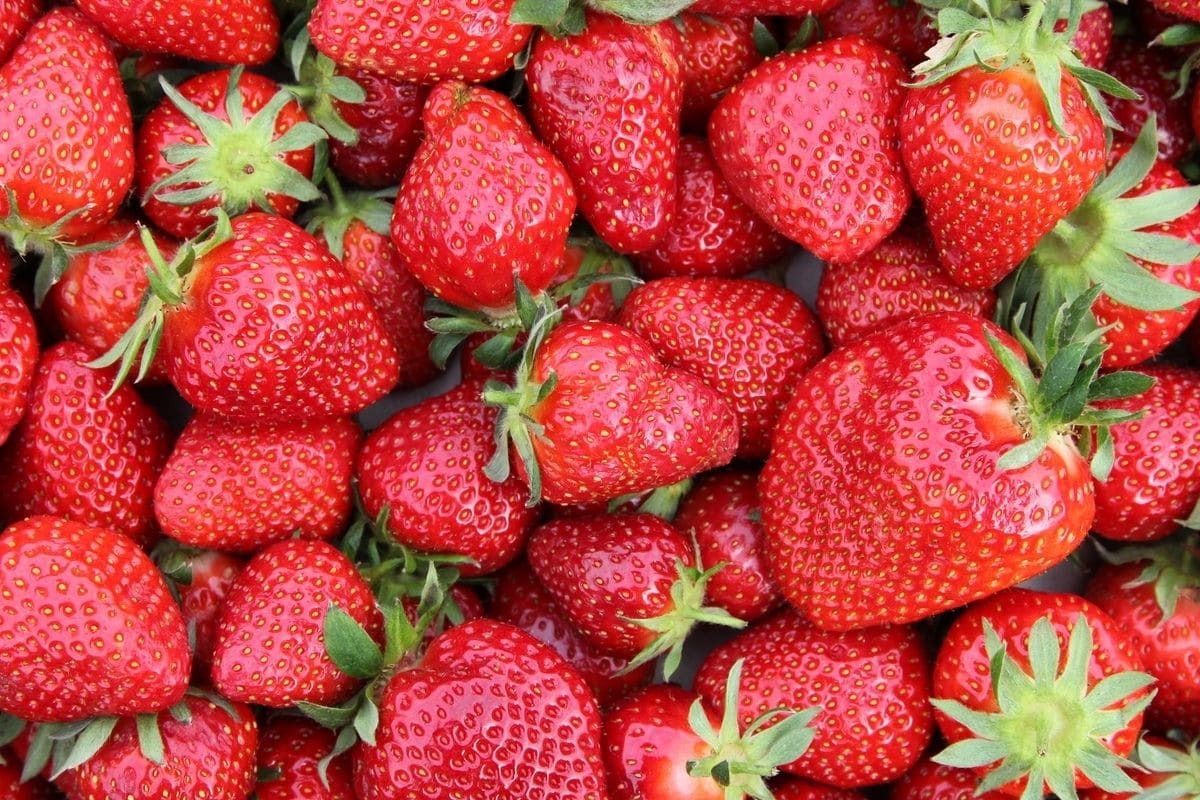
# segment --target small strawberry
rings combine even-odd
[[[257,754],[258,781],[254,791],[257,800],[355,800],[351,758],[347,752],[325,762],[334,749],[336,736],[333,732],[306,719],[277,715],[266,722],[261,732]]]
[[[1076,789],[1095,785],[1108,791],[1138,791],[1138,785],[1123,771],[1137,738],[1153,678],[1139,671],[1142,663],[1114,621],[1097,607],[1076,595],[1039,593],[1021,589],[1011,589],[979,602],[962,613],[950,627],[937,656],[933,683],[937,723],[950,746],[934,757],[939,764],[972,769],[982,777],[975,796],[994,790],[1012,797],[1032,798],[1051,791],[1061,797],[1076,797]]]
[[[77,0],[78,6],[110,37],[126,47],[140,52],[169,54],[192,60],[225,64],[263,64],[271,60],[278,46],[280,24],[270,0],[224,0],[216,7],[206,0],[186,0],[182,2],[158,0],[133,4],[124,0]]]
[[[1200,5],[1194,0],[1152,0],[1152,5],[1154,9],[1163,14],[1179,17],[1194,21],[1200,21]]]
[[[712,276],[734,278],[770,265],[791,251],[791,243],[773,229],[737,197],[719,170],[704,139],[685,135],[679,145],[677,203],[675,217],[661,242],[654,248],[638,254],[634,259],[641,274],[651,278],[678,276]]]
[[[211,669],[212,655],[215,644],[217,620],[222,603],[245,563],[239,558],[212,550],[202,551],[180,546],[167,539],[154,550],[155,560],[165,577],[173,583],[177,594],[184,622],[188,630],[193,652],[193,674],[198,680],[206,682]]]
[[[761,64],[727,94],[710,117],[709,136],[714,157],[735,193],[778,231],[824,260],[854,258],[872,249],[898,226],[909,206],[910,194],[901,161],[897,120],[906,72],[898,57],[868,39],[852,36],[817,44],[799,52],[781,54]]]
[[[536,38],[526,70],[531,116],[542,139],[562,161],[575,184],[581,214],[605,243],[622,254],[641,252],[659,245],[671,225],[676,203],[676,165],[683,94],[681,57],[682,45],[678,30],[669,21],[647,26],[631,24],[614,15],[589,13],[585,32],[560,39],[544,33]]]
[[[851,788],[887,782],[900,776],[914,764],[931,739],[933,726],[929,697],[929,658],[914,629],[902,626],[874,628],[848,633],[830,633],[816,628],[788,609],[754,625],[711,651],[702,663],[695,682],[696,690],[711,708],[722,714],[735,662],[744,659],[737,715],[744,730],[762,715],[778,711],[779,707],[821,709],[812,722],[816,738],[806,752],[796,760],[781,767],[784,771],[840,788]]]
[[[982,800],[1002,800],[1007,796],[996,792],[988,792],[977,796],[976,791],[981,779],[973,770],[947,766],[927,758],[920,761],[892,786],[888,796],[890,800],[974,800],[978,797]]]
[[[8,528],[0,537],[0,616],[7,621],[0,635],[0,711],[30,721],[71,722],[99,715],[130,715],[158,711],[179,702],[187,686],[191,664],[182,617],[154,563],[126,536],[55,517],[31,517]]]
[[[801,17],[811,14],[818,14],[838,5],[838,0],[697,0],[689,6],[690,13],[712,15],[721,17],[763,15],[778,15],[796,17]]]
[[[685,126],[704,129],[709,115],[723,93],[734,85],[764,59],[755,42],[755,19],[746,16],[722,17],[684,13],[677,18],[682,40],[681,60],[683,85],[682,121]]]
[[[1104,70],[1109,61],[1114,42],[1114,22],[1112,10],[1106,2],[1086,2],[1079,22],[1079,26],[1071,40],[1072,45],[1084,66],[1098,70]],[[1065,31],[1069,23],[1068,19],[1060,19],[1054,30],[1059,32]]]
[[[1114,133],[1115,140],[1131,142],[1151,115],[1156,116],[1159,157],[1170,162],[1178,161],[1192,145],[1194,134],[1191,126],[1189,98],[1185,96],[1176,97],[1179,86],[1177,75],[1179,65],[1161,49],[1150,47],[1145,41],[1120,39],[1115,46],[1106,70],[1113,76],[1137,92],[1139,98],[1114,100],[1110,105],[1114,117],[1121,126]]]
[[[334,105],[347,125],[357,134],[353,144],[335,138],[331,143],[332,164],[337,173],[357,185],[372,188],[380,188],[397,185],[416,152],[423,137],[422,110],[429,90],[419,85],[395,80],[363,70],[343,68],[340,72],[360,86],[366,96],[360,104],[334,101]]]
[[[0,750],[0,796],[8,800],[53,800],[59,796],[54,790],[51,784],[39,776],[34,777],[27,781],[22,780],[22,764],[9,752],[5,750]]]
[[[865,796],[857,792],[828,786],[811,781],[796,777],[788,776],[775,781],[770,787],[774,800],[865,800]]]
[[[129,536],[144,544],[154,538],[153,485],[169,453],[169,434],[165,420],[130,387],[115,387],[113,370],[96,371],[87,366],[94,353],[81,345],[64,341],[43,352],[31,385],[27,413],[0,455],[0,474],[7,476],[0,484],[0,520],[11,522],[37,513],[60,516]]]
[[[38,359],[38,336],[33,317],[23,298],[8,285],[9,262],[7,252],[0,245],[0,446],[6,441],[23,416],[28,406],[29,390],[33,380]]]
[[[819,15],[821,29],[827,39],[860,34],[872,38],[885,48],[899,55],[907,65],[912,66],[924,60],[925,54],[939,39],[932,19],[920,4],[911,0],[843,0]],[[797,29],[803,18],[794,17]],[[798,30],[788,30],[793,36]]]
[[[15,49],[28,30],[42,12],[43,0],[11,0],[6,2],[4,18],[0,20],[0,67],[4,63]]]

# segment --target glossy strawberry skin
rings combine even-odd
[[[69,213],[78,212],[61,230],[68,239],[89,234],[114,216],[132,184],[134,170],[132,120],[115,59],[102,35],[81,13],[71,8],[57,8],[45,15],[29,29],[24,39],[0,69],[0,129],[10,133],[0,144],[0,182],[14,192],[19,216],[29,225],[48,226]],[[10,213],[8,197],[0,192],[0,219]],[[30,127],[30,119],[55,121]]]
[[[683,125],[703,130],[709,114],[716,105],[723,92],[733,86],[764,58],[756,48],[754,37],[754,20],[750,17],[718,17],[685,13],[677,17],[682,38],[681,63],[683,70]]]
[[[229,416],[268,418],[308,418],[353,414],[382,397],[397,381],[398,367],[393,349],[380,320],[366,295],[320,242],[286,219],[254,212],[233,220],[233,238],[195,260],[186,303],[167,307],[160,356],[173,385],[196,408]],[[265,310],[282,308],[288,312],[267,314]]]
[[[760,479],[768,570],[785,596],[816,624],[836,630],[916,620],[996,592],[1041,572],[1067,557],[1086,535],[1095,514],[1092,480],[1087,464],[1069,441],[1054,442],[1028,467],[1004,471],[995,466],[1000,457],[1026,439],[1013,414],[1014,385],[985,340],[987,331],[1024,359],[1018,343],[991,323],[955,311],[911,319],[835,351],[801,378],[775,432],[773,450]]]
[[[637,255],[635,261],[641,274],[650,278],[678,276],[713,276],[734,278],[769,265],[786,255],[793,245],[739,199],[720,172],[705,140],[694,136],[684,136],[679,145],[677,204],[674,219],[661,242],[652,249]]]
[[[647,341],[667,364],[693,373],[728,399],[739,419],[738,457],[748,459],[766,457],[774,427],[798,377],[819,360],[826,349],[817,321],[799,296],[773,283],[743,279],[701,278],[665,278],[637,287],[625,301],[617,320]]]
[[[888,782],[900,776],[915,763],[932,737],[933,724],[929,695],[929,659],[915,631],[907,627],[881,627],[846,633],[825,632],[806,622],[792,610],[784,610],[755,625],[709,653],[696,676],[695,689],[716,712],[723,713],[726,679],[735,661],[744,657],[738,716],[743,728],[759,715],[782,705],[794,709],[821,708],[812,725],[816,733],[812,746],[798,760],[782,767],[784,771],[844,789]]]
[[[78,0],[79,7],[109,36],[126,47],[139,52],[166,53],[198,61],[227,64],[264,64],[274,56],[279,44],[280,24],[270,0],[227,0],[215,8],[206,0],[155,0],[134,4],[120,0]]]
[[[837,5],[838,0],[698,0],[688,8],[693,14],[708,14],[717,16],[762,15],[805,16],[810,13],[817,14]]]
[[[1194,21],[1200,21],[1200,5],[1193,0],[1153,0],[1153,7],[1160,12],[1181,17]]]
[[[330,141],[333,167],[339,175],[360,186],[371,188],[381,188],[398,184],[420,143],[422,134],[421,114],[429,90],[419,85],[391,79],[364,70],[340,68],[339,73],[351,79],[364,90],[366,97],[362,103],[345,103],[334,99],[334,107],[348,125],[355,129],[358,139],[353,145],[336,140]]]
[[[1020,65],[993,74],[971,67],[935,85],[911,89],[905,97],[900,125],[904,162],[915,193],[921,198],[942,264],[956,283],[968,288],[991,288],[1012,271],[1046,233],[1081,202],[1105,164],[1104,125],[1087,104],[1076,80],[1067,74],[1061,85],[1066,138],[1055,133],[1033,73]],[[980,195],[992,198],[986,205],[975,202]]]
[[[499,800],[602,800],[606,797],[600,739],[601,721],[595,701],[581,677],[550,649],[519,629],[491,620],[477,620],[448,630],[435,640],[417,664],[394,675],[379,698],[380,718],[376,748],[360,744],[354,752],[355,783],[359,800],[422,800],[429,797],[448,797],[457,792],[467,797],[491,797]],[[513,782],[512,775],[526,776]]]
[[[738,425],[734,410],[720,394],[687,372],[664,365],[647,342],[621,326],[601,322],[569,322],[553,330],[535,354],[532,380],[541,384],[554,374],[557,386],[528,412],[532,421],[543,426],[543,435],[534,439],[533,446],[542,474],[544,500],[559,504],[600,501],[664,486],[729,462],[738,448]]]
[[[944,311],[960,311],[990,319],[996,304],[995,292],[985,289],[966,289],[954,283],[940,265],[927,235],[901,231],[894,234],[872,251],[854,260],[828,263],[822,274],[817,296],[817,312],[824,329],[834,347],[843,345],[896,323],[923,314]]]
[[[323,782],[317,764],[333,750],[337,734],[305,718],[280,716],[269,719],[262,730],[257,753],[257,767],[260,774],[274,770],[280,773],[279,777],[269,780],[260,778],[255,789],[255,796],[260,800],[293,800],[300,797],[309,800],[354,800],[354,795],[351,756],[344,753],[329,762]]]
[[[1180,590],[1174,615],[1166,619],[1157,601],[1154,584],[1133,585],[1147,562],[1135,562],[1122,565],[1102,565],[1091,578],[1085,593],[1085,597],[1109,615],[1137,653],[1147,672],[1156,678],[1156,694],[1145,715],[1149,728],[1164,731],[1176,728],[1188,731],[1200,730],[1200,689],[1194,677],[1200,672],[1200,590],[1193,586]]]
[[[434,295],[451,304],[474,310],[510,311],[515,301],[514,276],[520,278],[532,294],[544,290],[557,272],[575,207],[575,194],[565,168],[537,139],[513,103],[498,92],[448,81],[432,90],[423,113],[426,136],[402,182],[392,221],[392,239],[406,266]]]
[[[598,650],[585,640],[555,603],[550,594],[541,584],[523,559],[510,565],[498,574],[494,596],[489,609],[489,616],[520,628],[551,648],[578,672],[588,685],[602,709],[609,706],[633,689],[648,683],[653,676],[653,664],[647,663],[623,674],[629,662]]]
[[[888,800],[973,800],[977,797],[976,792],[980,779],[974,771],[941,765],[929,759],[923,759],[891,787]],[[1007,796],[993,791],[978,795],[982,800],[1000,800]]]
[[[864,795],[854,791],[835,788],[796,777],[788,776],[778,780],[770,787],[775,800],[864,800]]]
[[[59,515],[129,536],[146,545],[155,536],[152,504],[153,484],[169,453],[169,433],[164,419],[129,386],[123,386],[108,397],[114,379],[113,369],[95,370],[85,366],[96,354],[73,342],[63,342],[43,351],[31,386],[27,413],[0,455],[0,473],[8,477],[0,485],[0,518],[9,522],[37,514]]]
[[[311,420],[237,421],[201,413],[192,419],[181,434],[155,485],[154,498],[155,513],[164,533],[187,545],[246,554],[286,538],[331,539],[345,528],[351,512],[351,481],[353,464],[362,435],[360,427],[348,417]]]
[[[494,571],[515,558],[524,546],[526,535],[538,517],[536,509],[527,508],[528,491],[516,476],[497,484],[482,472],[495,449],[495,412],[480,401],[480,384],[466,383],[444,394],[399,411],[369,435],[356,461],[355,474],[365,510],[374,519],[388,506],[388,532],[404,545],[426,553],[453,553],[470,557],[477,563],[458,565],[463,574],[478,575]]]
[[[938,36],[932,19],[926,15],[920,5],[910,0],[897,3],[886,0],[843,0],[818,16],[826,39],[854,35],[870,36],[885,48],[899,55],[907,65],[914,65],[925,60],[925,52],[937,42]],[[789,38],[796,32],[803,17],[793,17],[789,22]]]
[[[683,94],[680,35],[671,22],[639,27],[608,14],[589,14],[585,33],[562,39],[543,34],[536,39],[526,71],[530,101],[530,114],[541,137],[562,161],[573,180],[581,213],[602,240],[618,252],[635,253],[651,249],[664,238],[674,216],[676,200],[676,165]]]
[[[1188,96],[1174,98],[1178,85],[1176,61],[1159,48],[1151,47],[1143,41],[1122,39],[1117,42],[1106,69],[1113,76],[1137,92],[1139,99],[1130,100],[1117,98],[1109,101],[1109,107],[1122,128],[1113,131],[1116,141],[1132,142],[1151,114],[1155,115],[1158,135],[1159,157],[1170,162],[1176,161],[1184,155],[1193,143],[1194,136],[1191,126]]]
[[[4,444],[25,413],[29,399],[29,393],[38,361],[38,337],[32,313],[20,295],[8,286],[8,255],[0,246],[0,445]]]
[[[723,98],[709,120],[709,135],[714,157],[735,193],[778,231],[824,260],[853,258],[876,247],[901,222],[911,200],[899,149],[898,117],[906,71],[898,57],[868,39],[852,36],[820,43],[799,52],[782,54],[761,64]]]
[[[212,671],[212,684],[221,694],[233,700],[280,708],[304,701],[331,706],[347,699],[358,687],[358,681],[339,670],[325,650],[324,620],[330,605],[336,605],[358,622],[376,641],[381,640],[383,622],[370,588],[352,563],[332,545],[321,541],[287,540],[261,550],[242,570],[227,594],[218,619]]]
[[[0,710],[30,721],[67,722],[103,714],[126,715],[161,710],[179,701],[187,687],[191,663],[185,629],[179,610],[150,559],[127,536],[56,517],[37,516],[10,526],[0,537],[0,613],[7,622],[0,634]]]
[[[142,208],[147,217],[160,229],[180,239],[195,237],[213,223],[213,214],[220,202],[219,195],[189,204],[174,204],[161,199],[164,195],[196,187],[190,183],[170,187],[149,195],[149,191],[160,179],[178,172],[182,168],[166,159],[165,151],[174,145],[204,142],[204,137],[197,126],[186,118],[170,99],[166,98],[143,119],[137,135],[137,189],[143,199]],[[217,70],[200,74],[178,85],[179,93],[201,110],[225,122],[230,121],[226,103],[231,74],[229,70]],[[274,81],[258,73],[245,72],[237,83],[248,116],[262,109],[282,88]],[[276,140],[298,124],[308,121],[308,116],[297,101],[289,101],[276,117],[275,134]],[[289,151],[281,157],[284,162],[307,178],[312,176],[315,152],[312,146]],[[260,210],[291,218],[299,207],[299,200],[280,194],[267,194],[269,208]]]
[[[15,49],[24,35],[40,14],[43,6],[42,0],[17,0],[6,3],[4,18],[0,20],[0,66],[4,63]]]
[[[435,4],[419,0],[318,0],[308,24],[314,46],[341,66],[359,68],[399,80],[432,85],[449,78],[479,84],[500,76],[512,66],[515,56],[525,48],[533,28],[508,21],[515,0],[452,0]]]
[[[215,646],[217,621],[221,606],[244,565],[243,561],[231,555],[210,550],[200,552],[190,558],[188,564],[191,579],[189,583],[176,583],[182,615],[186,626],[194,632],[193,675],[201,682],[207,682],[211,667],[213,650]]]

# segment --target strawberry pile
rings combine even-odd
[[[525,0],[0,0],[0,800],[798,800],[1200,799],[1200,321],[1200,83],[1200,5],[1188,0]]]

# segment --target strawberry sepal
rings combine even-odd
[[[1147,545],[1125,547],[1117,551],[1111,551],[1096,542],[1096,547],[1105,561],[1112,564],[1144,563],[1144,567],[1137,577],[1123,587],[1134,588],[1140,586],[1151,586],[1162,617],[1157,624],[1161,624],[1175,615],[1179,598],[1188,590],[1200,590],[1200,533],[1191,531],[1180,533],[1167,539]]]
[[[312,121],[332,138],[347,145],[357,144],[359,137],[358,131],[349,124],[338,111],[336,103],[362,104],[366,99],[366,92],[359,84],[350,78],[336,73],[337,65],[333,60],[313,49],[307,28],[303,28],[290,43],[288,50],[289,62],[297,83],[283,87],[298,100]]]
[[[1162,747],[1144,738],[1139,741],[1136,756],[1139,764],[1154,776],[1167,776],[1135,795],[1131,800],[1183,800],[1200,797],[1200,738],[1193,739],[1185,748]]]

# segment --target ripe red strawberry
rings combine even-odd
[[[174,584],[183,618],[193,645],[192,667],[194,677],[203,682],[207,682],[211,667],[213,650],[215,645],[217,619],[223,602],[244,564],[239,558],[212,550],[197,550],[176,546],[168,540],[154,551],[155,560],[163,574]]]
[[[28,405],[28,396],[38,360],[38,338],[32,314],[22,297],[8,286],[9,261],[6,250],[0,245],[0,446],[4,443],[23,416]]]
[[[100,363],[121,362],[122,374],[129,372],[147,340],[151,343],[141,354],[141,373],[157,353],[173,385],[193,407],[227,416],[300,419],[356,413],[384,395],[396,382],[398,366],[386,333],[368,298],[326,248],[292,222],[267,214],[251,213],[230,222],[223,218],[210,238],[182,247],[170,266],[154,251],[153,295],[122,348],[109,351]],[[178,275],[185,264],[187,276]]]
[[[475,562],[458,565],[463,574],[476,575],[492,572],[513,560],[523,548],[527,532],[537,520],[537,510],[528,507],[529,492],[515,476],[500,483],[489,480],[483,471],[494,449],[495,412],[480,401],[480,383],[468,383],[398,412],[368,436],[355,464],[355,475],[365,511],[374,520],[387,508],[387,534],[405,546],[425,553],[463,555]]]
[[[1115,44],[1106,71],[1138,93],[1138,99],[1115,99],[1110,105],[1114,117],[1121,127],[1114,132],[1115,140],[1131,142],[1152,114],[1156,117],[1159,157],[1170,162],[1178,161],[1189,149],[1194,139],[1191,123],[1189,97],[1174,97],[1178,88],[1176,60],[1158,48],[1152,48],[1145,41],[1122,39]]]
[[[64,342],[48,348],[42,355],[30,389],[28,411],[0,456],[0,473],[7,478],[0,483],[0,520],[10,522],[39,513],[60,516],[130,536],[143,545],[155,537],[152,500],[154,482],[169,452],[169,433],[163,418],[130,387],[114,388],[113,370],[93,370],[86,365],[94,353],[76,343]]]
[[[617,320],[647,341],[666,364],[691,372],[728,399],[739,419],[738,457],[748,459],[765,457],[769,451],[771,434],[797,379],[823,356],[825,348],[818,323],[799,296],[773,283],[743,279],[703,278],[664,278],[640,286],[627,297]]]
[[[1084,12],[1080,19],[1079,26],[1071,40],[1071,44],[1084,66],[1102,71],[1109,61],[1111,51],[1114,45],[1114,23],[1112,11],[1106,2],[1098,4],[1084,4]],[[1065,31],[1068,25],[1068,19],[1060,19],[1053,30],[1057,32]]]
[[[428,92],[426,87],[389,78],[364,70],[343,68],[338,72],[361,86],[366,98],[360,103],[348,103],[336,100],[332,104],[344,121],[358,136],[353,144],[335,138],[331,141],[332,163],[338,174],[358,185],[371,188],[381,188],[398,184],[421,142],[423,131],[421,123],[422,111]]]
[[[308,800],[355,800],[351,756],[344,753],[330,760],[322,773],[318,764],[333,752],[335,741],[335,733],[306,719],[286,716],[269,718],[262,730],[257,753],[258,781],[254,793],[258,800],[294,800],[299,797]]]
[[[916,620],[995,592],[1041,572],[1067,557],[1087,533],[1094,516],[1092,476],[1069,434],[1089,397],[1104,396],[1111,387],[1133,395],[1148,383],[1131,375],[1091,385],[1102,351],[1094,334],[1078,339],[1094,290],[1057,317],[1058,335],[1039,356],[1058,377],[1047,385],[1037,383],[1015,341],[986,320],[957,312],[934,313],[906,321],[834,351],[801,378],[775,432],[773,448],[758,485],[766,530],[765,548],[767,567],[785,597],[815,623],[834,630]],[[1103,461],[1097,452],[1096,470],[1102,473]]]
[[[754,19],[750,17],[722,17],[684,13],[677,18],[682,39],[681,64],[683,71],[683,99],[682,118],[684,126],[704,129],[709,115],[723,93],[734,85],[764,58],[756,46],[754,35]]]
[[[1200,730],[1200,688],[1196,680],[1195,659],[1200,647],[1200,542],[1193,534],[1150,546],[1126,548],[1109,558],[1117,563],[1102,565],[1093,576],[1086,589],[1086,597],[1112,617],[1139,656],[1147,672],[1157,678],[1156,693],[1147,712],[1147,723],[1156,730],[1181,729],[1187,731]]]
[[[1122,770],[1123,760],[1135,746],[1153,677],[1140,672],[1141,663],[1126,637],[1107,614],[1077,595],[1041,593],[1012,588],[969,607],[950,627],[937,656],[933,682],[937,723],[950,746],[934,758],[941,764],[974,770],[983,777],[976,794],[995,790],[1015,798],[1049,792],[1070,797],[1076,789],[1096,785],[1109,791],[1137,791],[1137,784]]]
[[[734,410],[722,396],[689,373],[663,364],[646,341],[619,325],[601,322],[569,322],[553,330],[542,342],[538,330],[516,375],[515,389],[489,388],[484,395],[487,402],[503,407],[499,446],[486,474],[494,480],[505,480],[509,473],[509,437],[519,458],[518,466],[531,488],[531,497],[562,505],[600,501],[666,486],[729,462],[738,448],[738,424]],[[537,426],[538,435],[531,435],[530,425]]]
[[[651,278],[675,276],[714,276],[734,278],[767,266],[784,256],[791,248],[791,243],[773,229],[738,198],[720,172],[705,140],[699,137],[687,136],[681,139],[679,148],[677,202],[675,217],[661,242],[655,248],[636,255],[635,260],[641,274]]]
[[[647,26],[631,24],[614,15],[589,13],[585,32],[562,39],[543,33],[536,39],[526,70],[531,116],[542,139],[562,161],[574,182],[582,215],[605,243],[621,253],[636,253],[656,247],[669,230],[676,206],[676,165],[683,94],[682,43],[677,29],[669,21]]]
[[[814,707],[822,709],[813,722],[815,737],[810,749],[782,770],[843,789],[888,782],[900,776],[914,764],[931,739],[933,726],[929,697],[929,658],[915,631],[907,627],[882,627],[847,633],[831,633],[815,628],[789,609],[754,625],[709,653],[696,676],[696,692],[719,713],[724,712],[727,681],[736,660],[746,660],[740,683],[738,717],[744,729],[760,715],[784,706],[795,709]]]
[[[690,13],[720,16],[781,15],[786,16],[805,16],[809,14],[818,14],[837,5],[837,0],[698,0],[689,6]]]
[[[498,800],[604,800],[605,792],[600,740],[600,717],[593,697],[580,676],[549,648],[513,626],[489,620],[477,620],[452,628],[438,637],[414,666],[399,671],[389,680],[378,700],[379,720],[375,747],[361,742],[354,752],[355,783],[359,800],[420,800],[431,797],[489,797]]]
[[[477,593],[470,587],[461,583],[453,583],[445,593],[445,607],[434,619],[433,623],[425,628],[420,646],[427,646],[446,629],[465,622],[487,616],[482,601]],[[414,628],[420,624],[421,608],[421,598],[419,594],[408,593],[399,599],[406,618]]]
[[[512,102],[497,92],[450,80],[432,90],[423,115],[426,136],[405,176],[396,201],[391,231],[397,250],[408,268],[434,295],[451,304],[501,315],[511,312],[514,304],[514,278],[519,278],[534,295],[546,287],[557,272],[575,206],[575,195],[566,171],[536,137]]]
[[[788,776],[781,779],[772,784],[771,791],[775,800],[864,800],[864,795],[854,791],[831,787],[800,778]]]
[[[376,641],[382,639],[382,618],[370,589],[353,564],[332,545],[321,541],[287,540],[267,547],[248,562],[230,589],[219,613],[211,679],[215,688],[229,699],[273,707],[286,707],[301,701],[329,706],[347,699],[358,688],[358,680],[338,668],[326,649],[326,617],[333,605],[356,622]]]
[[[743,469],[712,473],[699,478],[680,504],[673,524],[694,538],[699,549],[701,566],[708,569],[720,563],[727,564],[708,581],[707,596],[710,602],[740,619],[752,621],[763,616],[779,604],[781,598],[767,574],[762,554],[762,533],[761,514],[756,486],[757,474]]]
[[[515,57],[525,48],[532,31],[531,26],[509,21],[515,0],[445,0],[434,5],[423,0],[318,0],[307,27],[316,48],[343,67],[358,68],[399,80],[432,85],[449,78],[478,84],[496,78],[512,67]]]
[[[1164,14],[1172,15],[1194,21],[1200,21],[1200,6],[1193,0],[1152,0],[1153,8]]]
[[[489,608],[490,617],[516,626],[550,647],[580,674],[594,694],[601,708],[608,707],[631,690],[648,683],[653,676],[653,664],[649,663],[630,669],[628,660],[609,655],[590,645],[576,630],[539,582],[526,562],[519,560],[498,573],[493,600]]]
[[[43,4],[42,0],[10,0],[6,3],[4,16],[0,21],[0,67],[4,63],[15,49],[27,31],[41,13]]]
[[[55,517],[31,517],[7,528],[0,538],[0,616],[7,620],[0,641],[0,711],[31,721],[69,722],[99,715],[128,715],[161,710],[179,701],[187,687],[191,664],[184,626],[179,610],[150,559],[124,535]]]
[[[0,184],[15,197],[16,209],[12,208],[7,192],[0,192],[0,231],[9,236],[18,250],[50,251],[56,241],[68,241],[97,229],[114,216],[133,182],[133,140],[131,115],[115,60],[103,37],[81,13],[71,8],[56,8],[41,18],[29,31],[9,59],[0,66],[0,130],[7,132],[0,144]]]
[[[185,0],[181,2],[158,0],[134,4],[120,0],[77,0],[78,6],[110,37],[126,47],[139,52],[164,53],[198,61],[226,64],[263,64],[271,60],[278,46],[280,23],[269,0],[226,0],[215,8],[205,0]]]
[[[723,98],[710,118],[709,135],[715,160],[736,194],[781,233],[824,260],[854,258],[873,249],[900,224],[911,199],[899,151],[898,114],[906,71],[898,57],[868,39],[852,36],[821,43],[799,52],[782,54],[761,64]]]
[[[922,6],[911,0],[892,2],[888,0],[844,0],[818,15],[822,31],[827,39],[855,35],[869,36],[885,48],[899,55],[908,66],[914,65],[924,60],[926,52],[937,42],[938,36],[932,18],[926,14]],[[790,22],[788,33],[794,37],[803,18],[794,17]]]
[[[22,765],[10,751],[0,749],[0,796],[8,800],[54,800],[57,796],[51,784],[38,775],[28,781],[21,781]]]
[[[164,83],[165,98],[143,121],[137,136],[137,180],[145,214],[161,229],[180,238],[195,237],[214,222],[214,210],[220,206],[232,217],[254,208],[291,218],[301,202],[315,200],[321,195],[312,182],[315,143],[326,134],[311,122],[297,101],[270,78],[236,69],[203,73],[182,83],[177,90]]]
[[[980,781],[979,776],[972,770],[946,766],[929,759],[923,759],[891,787],[888,800],[975,800],[977,787]],[[988,792],[978,796],[983,800],[1001,800],[1007,796],[996,792]]]
[[[202,413],[193,418],[183,430],[154,488],[154,511],[164,533],[187,545],[246,554],[287,538],[330,539],[344,529],[351,513],[351,483],[353,464],[363,433],[352,419],[237,421]]]
[[[927,234],[898,231],[872,251],[855,260],[829,262],[822,274],[817,296],[817,312],[826,333],[834,347],[844,345],[901,321],[924,314],[942,311],[961,311],[990,319],[996,304],[995,292],[985,289],[965,289],[954,283],[940,265]]]

